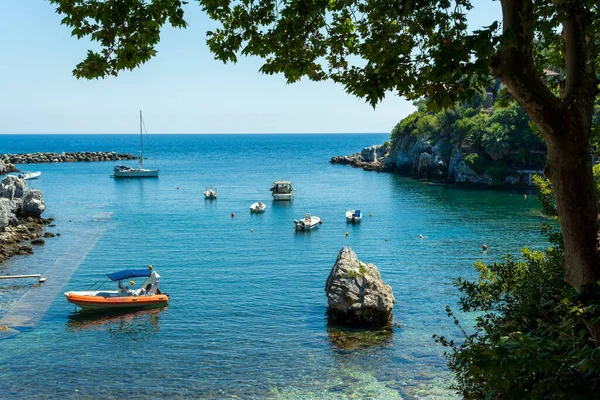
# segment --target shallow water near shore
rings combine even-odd
[[[441,347],[432,340],[432,334],[458,335],[444,308],[455,305],[460,295],[451,283],[457,277],[475,278],[474,261],[497,262],[505,252],[516,254],[524,244],[538,250],[548,246],[538,229],[543,221],[535,198],[518,193],[465,190],[439,185],[428,185],[392,174],[369,172],[328,163],[330,156],[348,154],[389,139],[381,135],[151,135],[151,140],[160,170],[160,179],[118,180],[110,178],[113,162],[20,165],[21,170],[42,171],[42,178],[28,184],[43,191],[47,209],[44,217],[55,216],[56,227],[46,229],[62,236],[50,239],[30,257],[12,259],[0,267],[0,274],[45,273],[50,268],[65,268],[60,257],[76,248],[82,252],[80,265],[65,280],[64,290],[83,290],[110,272],[152,264],[161,277],[161,289],[171,296],[169,307],[118,315],[78,316],[61,294],[49,300],[48,307],[35,326],[0,336],[0,384],[3,398],[172,398],[377,399],[458,398],[448,387],[451,379]],[[376,264],[396,297],[393,320],[401,325],[390,332],[352,332],[327,325],[325,281],[340,249],[350,245],[361,260]],[[0,135],[0,153],[15,153],[41,151],[98,151],[137,152],[137,135]],[[23,282],[0,282],[0,317],[29,290],[36,290]],[[272,180],[292,179],[297,195],[292,203],[272,203],[269,190]],[[323,225],[310,233],[294,233],[292,222],[307,213],[322,217]],[[361,224],[345,224],[345,211],[358,208],[366,215]],[[260,200],[268,205],[265,214],[250,214],[249,205]],[[219,199],[205,200],[202,193],[209,184],[218,189]],[[92,248],[80,246],[86,237]],[[480,252],[485,242],[488,252]]]

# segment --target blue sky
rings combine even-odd
[[[133,133],[138,131],[138,110],[142,109],[149,133],[344,133],[389,132],[396,123],[414,110],[411,103],[391,93],[374,110],[362,100],[346,94],[342,86],[327,82],[314,83],[306,80],[288,86],[282,76],[260,75],[261,60],[257,58],[243,58],[236,64],[224,64],[213,59],[205,43],[205,32],[215,25],[202,12],[195,1],[188,3],[186,17],[189,26],[186,30],[164,29],[157,57],[134,71],[121,73],[118,77],[94,81],[78,80],[72,76],[72,70],[91,46],[87,40],[78,40],[70,36],[70,30],[60,24],[60,17],[49,2],[42,0],[5,1],[0,18],[0,49],[2,53],[0,67],[0,133]],[[490,0],[479,0],[471,21],[474,26],[482,26],[499,17],[499,4]]]

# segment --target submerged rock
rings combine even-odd
[[[327,279],[325,289],[328,300],[328,313],[330,321],[340,324],[364,327],[390,327],[392,323],[392,312],[395,301],[391,287],[383,282],[378,268],[374,265],[361,262],[351,248],[343,247],[339,253],[336,261]]]

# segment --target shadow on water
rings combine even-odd
[[[388,348],[393,346],[393,338],[394,332],[391,328],[373,329],[366,329],[343,326],[327,323],[327,331],[329,340],[335,350],[348,351],[352,351],[365,349]]]
[[[168,307],[156,308],[136,311],[126,310],[114,311],[99,313],[97,312],[93,313],[82,311],[76,312],[68,316],[65,329],[69,332],[76,332],[90,330],[105,331],[116,337],[120,337],[127,336],[134,340],[140,340],[144,339],[145,335],[157,333],[160,328],[160,314],[168,309]]]

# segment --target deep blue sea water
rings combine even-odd
[[[113,163],[72,163],[29,165],[22,168],[42,171],[42,178],[29,184],[43,191],[47,209],[45,217],[55,216],[56,227],[47,230],[63,234],[50,240],[32,256],[16,258],[0,266],[0,273],[36,273],[69,266],[68,253],[81,252],[81,263],[66,283],[63,290],[83,290],[109,272],[152,264],[162,277],[161,288],[172,296],[168,308],[120,315],[80,319],[62,295],[54,297],[37,325],[0,341],[0,398],[122,399],[147,398],[174,398],[376,399],[457,398],[448,388],[451,378],[440,346],[433,342],[432,334],[456,335],[456,330],[444,311],[446,305],[455,305],[460,295],[451,283],[457,277],[475,278],[474,261],[497,262],[506,251],[516,254],[525,243],[538,250],[548,245],[538,232],[542,222],[535,196],[524,197],[522,193],[464,190],[441,185],[431,185],[391,174],[370,172],[327,163],[331,156],[351,153],[388,139],[385,134],[363,135],[150,135],[161,173],[159,179],[117,180],[110,178]],[[361,260],[376,264],[395,295],[394,321],[400,324],[390,335],[345,332],[326,324],[325,281],[341,247],[351,245]],[[112,151],[136,153],[137,135],[0,135],[0,153],[47,151]],[[0,283],[0,316],[29,289],[28,283]],[[292,203],[272,203],[269,190],[273,180],[292,179],[297,195]],[[311,233],[295,234],[292,222],[307,213],[322,217],[323,225]],[[344,212],[357,207],[366,214],[362,224],[346,225]],[[207,202],[201,193],[209,184],[218,188],[219,199]],[[259,216],[248,213],[251,202],[265,201],[267,211]],[[483,242],[490,250],[481,252]]]

